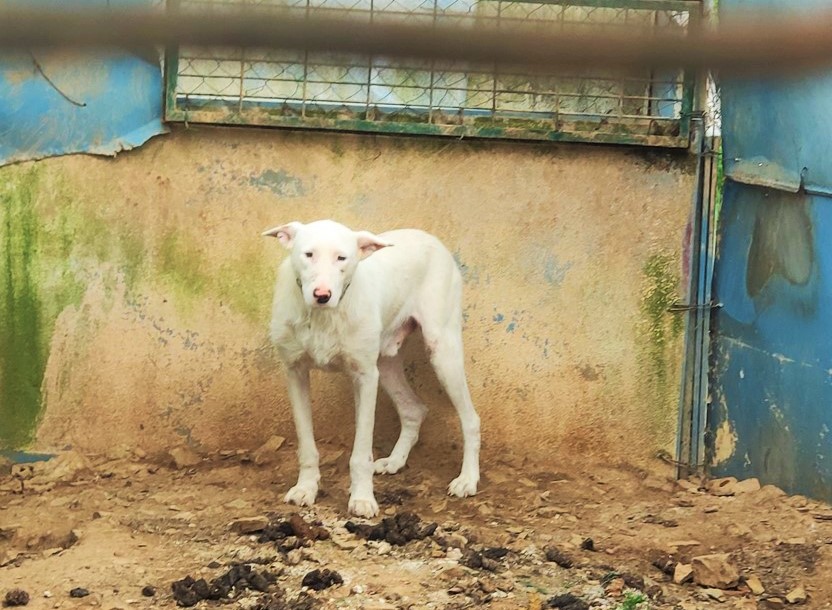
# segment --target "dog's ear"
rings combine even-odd
[[[267,236],[276,237],[286,249],[291,249],[298,229],[303,225],[298,222],[294,221],[287,224],[270,229],[262,233],[262,236]]]
[[[359,251],[359,258],[363,259],[367,257],[377,250],[386,247],[393,245],[383,241],[373,234],[367,231],[358,231],[356,235]]]

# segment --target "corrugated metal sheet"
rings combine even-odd
[[[756,477],[790,491],[832,500],[832,330],[832,166],[829,162],[832,144],[832,75],[815,75],[796,79],[723,83],[723,132],[727,179],[719,233],[719,252],[715,273],[715,297],[725,306],[716,312],[714,320],[712,390],[707,438],[713,473]],[[787,2],[722,0],[721,9],[773,6],[805,11],[823,3],[806,0]]]
[[[823,194],[832,194],[832,120],[832,75],[816,76],[784,81],[751,81],[725,84],[723,92],[724,122],[723,130],[726,135],[726,175],[740,182],[780,188],[796,192],[801,185],[808,191]]]
[[[153,49],[115,49],[110,52],[23,51],[0,58],[0,165],[21,161],[73,153],[88,153],[110,155],[139,146],[153,136],[166,132],[162,119],[162,97],[163,85],[158,52]],[[112,6],[147,4],[147,1],[119,0],[119,2],[77,2],[84,5],[97,4]],[[33,2],[28,4],[50,4],[46,2]]]

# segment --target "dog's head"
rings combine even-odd
[[[324,220],[305,224],[293,222],[265,231],[262,235],[276,237],[285,248],[290,251],[291,261],[304,300],[310,307],[329,308],[337,307],[350,283],[359,262],[379,249],[390,245],[368,231],[354,231],[343,225],[329,220]]]

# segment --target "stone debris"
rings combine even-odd
[[[249,534],[261,531],[265,529],[269,525],[270,521],[268,517],[264,515],[240,518],[229,523],[229,530],[238,534]]]
[[[88,589],[80,587],[77,587],[70,590],[69,593],[70,597],[75,598],[81,598],[89,596],[90,593]]]
[[[259,466],[273,463],[277,458],[277,454],[286,441],[284,437],[273,435],[251,455],[255,464]]]
[[[741,481],[737,482],[734,486],[734,490],[735,494],[750,493],[760,491],[761,487],[759,480],[756,478],[751,478]]]
[[[804,587],[799,586],[788,592],[786,596],[786,601],[790,604],[802,604],[806,602],[808,597]]]
[[[622,596],[626,584],[623,578],[617,577],[609,578],[604,588],[605,594],[613,598],[618,598]]]
[[[676,481],[676,485],[681,489],[688,492],[693,493],[699,492],[700,486],[699,482],[686,479],[681,479]]]
[[[693,567],[689,564],[677,563],[674,569],[673,576],[673,582],[677,584],[684,584],[693,580]]]
[[[697,540],[690,539],[688,540],[681,540],[671,541],[667,543],[667,548],[670,552],[670,554],[674,554],[682,549],[686,549],[689,547],[701,546],[701,542]]]
[[[716,479],[708,481],[706,487],[707,491],[712,495],[721,497],[734,495],[735,493],[736,486],[738,482],[735,477],[725,477]]]
[[[720,589],[710,588],[702,589],[702,593],[708,598],[713,599],[717,601],[722,602],[726,601],[727,597],[724,591]]]
[[[754,595],[761,595],[765,593],[765,588],[758,576],[752,574],[745,577],[744,580],[745,584]]]
[[[185,469],[193,467],[197,465],[201,462],[201,457],[189,448],[182,446],[170,450],[168,455],[176,469]]]
[[[230,501],[225,504],[225,507],[230,509],[237,510],[245,510],[251,508],[251,504],[243,499],[237,498],[237,499]]]
[[[64,509],[69,519],[34,528],[17,510],[0,530],[0,561],[20,567],[58,553],[57,562],[76,555],[62,550],[80,542],[83,554],[100,542],[101,529],[121,525],[131,528],[139,548],[154,546],[141,532],[166,537],[182,547],[181,575],[200,565],[197,572],[170,585],[174,602],[181,607],[217,608],[227,604],[243,610],[308,610],[330,608],[381,610],[459,610],[481,606],[494,609],[557,608],[568,610],[716,609],[745,610],[805,605],[810,608],[823,592],[814,569],[831,538],[832,508],[805,498],[783,500],[781,491],[760,486],[757,480],[686,481],[677,485],[667,498],[618,499],[613,494],[576,497],[560,479],[506,480],[519,495],[514,505],[494,494],[486,504],[424,497],[434,486],[413,484],[406,471],[401,479],[383,479],[376,494],[384,515],[379,522],[347,521],[342,510],[331,506],[342,499],[342,492],[322,493],[320,505],[291,514],[290,508],[274,506],[274,494],[265,485],[283,485],[283,473],[258,488],[251,482],[235,487],[240,473],[262,478],[265,471],[253,467],[258,452],[248,461],[222,461],[216,469],[223,475],[215,498],[201,497],[194,482],[212,476],[213,467],[185,473],[160,471],[183,488],[165,489],[148,467],[137,468],[132,449],[117,446],[108,456],[121,463],[94,461],[99,475],[73,484],[96,489],[98,496],[71,495],[60,486],[42,490],[6,483],[11,506],[46,507],[44,515]],[[170,593],[142,583],[161,582],[157,567],[137,564],[133,584],[118,592],[90,571],[80,581],[93,592],[86,601],[51,599],[47,607],[77,603],[79,610],[126,608],[144,603],[172,605]],[[17,579],[40,593],[46,586],[65,595],[71,584]],[[411,507],[430,513],[432,501],[441,505],[436,523],[423,521]],[[70,456],[59,471],[81,478],[84,472]],[[275,436],[262,446],[274,456],[284,445]],[[120,546],[112,555],[130,558],[135,551]],[[760,508],[751,519],[738,518],[748,507]],[[21,476],[26,485],[37,478],[34,469]],[[559,493],[563,489],[562,508],[549,504]],[[345,462],[332,468],[346,473]]]
[[[24,488],[35,489],[49,488],[58,483],[73,483],[85,475],[91,475],[93,471],[89,460],[76,451],[60,452],[49,459],[32,463],[20,464],[13,465],[11,471],[12,477],[20,482]]]
[[[694,557],[691,562],[693,578],[694,582],[702,586],[720,589],[730,589],[736,587],[739,581],[739,574],[737,570],[731,562],[727,554],[711,554]]]

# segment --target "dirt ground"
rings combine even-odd
[[[413,512],[421,518],[421,540],[364,540],[347,514],[348,454],[342,447],[322,446],[322,492],[316,507],[298,510],[281,502],[296,473],[293,446],[279,441],[252,454],[231,451],[211,456],[196,456],[183,449],[159,460],[121,446],[106,456],[83,456],[70,452],[39,465],[0,469],[0,597],[21,588],[29,594],[28,608],[105,609],[177,607],[171,584],[190,576],[211,585],[225,581],[220,600],[197,601],[196,609],[229,605],[249,610],[295,608],[491,608],[640,609],[781,608],[794,604],[809,608],[832,608],[832,514],[829,506],[748,482],[672,481],[673,467],[657,459],[651,471],[594,464],[584,460],[558,461],[555,469],[521,461],[485,460],[480,495],[465,500],[444,496],[460,456],[415,453],[405,471],[395,476],[376,476],[376,494],[383,513],[371,523]],[[293,512],[327,531],[317,536],[285,524]],[[315,569],[337,571],[334,585],[315,592],[315,584]],[[179,603],[193,603],[201,585],[188,581],[178,586]],[[714,585],[701,566],[711,561],[721,563]],[[710,561],[693,558],[714,554],[728,554]],[[683,582],[692,562],[694,582]]]

